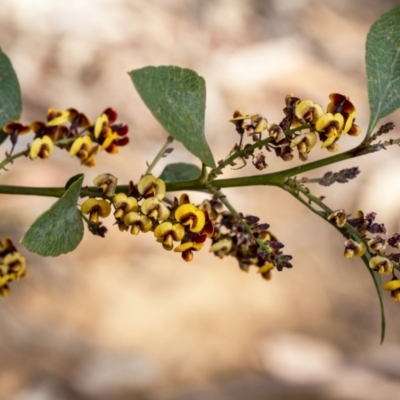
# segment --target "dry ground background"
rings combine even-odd
[[[388,330],[385,345],[379,346],[379,309],[371,280],[360,261],[343,259],[343,240],[334,230],[287,195],[274,188],[262,187],[227,191],[236,209],[262,217],[294,256],[295,268],[274,275],[272,282],[264,282],[255,273],[243,274],[232,259],[219,260],[203,250],[190,265],[182,262],[177,254],[162,252],[150,234],[132,238],[111,228],[106,240],[87,234],[76,252],[54,259],[27,254],[30,277],[12,287],[12,296],[0,302],[0,398],[16,400],[79,399],[329,399],[393,399],[400,388],[399,306],[391,303],[386,295]],[[261,113],[271,120],[280,120],[284,96],[291,92],[326,105],[331,92],[347,93],[358,107],[358,125],[367,128],[368,110],[363,57],[365,38],[371,24],[398,1],[292,0],[198,0],[98,1],[2,0],[0,4],[1,47],[10,57],[20,79],[24,100],[23,122],[42,119],[48,106],[59,108],[77,107],[93,119],[106,107],[113,106],[130,126],[131,144],[117,156],[99,155],[97,168],[85,170],[87,185],[100,172],[111,172],[125,182],[138,179],[167,136],[141,102],[125,72],[148,65],[177,65],[194,69],[206,79],[208,92],[206,134],[217,160],[226,156],[237,137],[228,121],[234,109]],[[327,195],[328,204],[335,209],[377,211],[379,222],[385,222],[391,231],[399,230],[399,156],[396,148],[334,167],[360,166],[362,173],[356,181],[328,188],[316,187],[314,192]],[[21,160],[0,176],[3,184],[61,186],[82,168],[65,153],[58,152],[48,161]],[[0,233],[18,239],[39,214],[53,201],[41,198],[1,196]],[[195,161],[178,143],[174,152],[155,172],[159,173],[167,161]],[[282,160],[268,159],[270,172],[282,168]],[[348,138],[341,143],[341,151],[359,142],[360,138]],[[226,172],[226,176],[257,173],[253,168]],[[327,154],[314,152],[311,161]],[[389,119],[399,123],[399,113]]]

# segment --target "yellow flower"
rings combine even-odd
[[[47,112],[47,117],[48,123],[47,121],[47,126],[57,126],[69,121],[70,117],[70,112],[67,110],[57,110],[53,108],[49,108]]]
[[[181,252],[182,254],[182,258],[187,262],[188,262],[192,261],[193,257],[193,251],[199,251],[203,247],[204,243],[187,242],[178,246],[173,250],[176,252]]]
[[[27,271],[26,264],[26,259],[22,255],[17,252],[12,253],[8,254],[4,257],[3,262],[4,266],[7,270],[7,275],[9,275],[12,281],[18,280],[27,275]]]
[[[339,113],[334,114],[330,113],[326,113],[321,116],[316,122],[315,127],[318,132],[323,132],[328,137],[340,137],[343,130],[344,122],[344,117]]]
[[[16,249],[12,242],[9,238],[4,238],[0,244],[0,296],[4,297],[9,295],[10,291],[8,284],[11,282],[19,280],[27,275],[26,260]]]
[[[311,100],[301,100],[296,106],[295,111],[295,115],[300,123],[304,124],[305,123],[314,123],[323,115],[323,111],[320,105],[315,103]]]
[[[85,200],[81,207],[82,214],[89,214],[89,220],[96,223],[99,221],[99,217],[105,218],[109,215],[111,211],[111,207],[109,202],[101,199],[90,198]]]
[[[98,148],[99,146],[96,145],[89,150],[87,158],[82,159],[81,161],[81,165],[86,165],[84,166],[92,167],[96,165],[95,155],[97,154]]]
[[[36,138],[31,145],[29,154],[31,159],[33,160],[39,157],[40,158],[45,159],[49,157],[53,152],[54,148],[53,142],[50,138],[49,136],[45,135],[41,138]]]
[[[388,259],[382,256],[378,255],[377,255],[373,257],[372,257],[369,262],[369,267],[373,270],[377,272],[381,275],[387,273],[385,274],[389,274],[393,272],[393,263]]]
[[[336,93],[332,93],[328,96],[331,100],[327,107],[327,112],[333,114],[340,113],[343,117],[344,121],[343,132],[348,133],[353,126],[356,115],[356,110],[354,105],[349,101],[349,97]],[[356,134],[352,133],[354,137],[355,136],[360,133],[360,131]]]
[[[232,240],[230,239],[225,238],[217,241],[210,247],[209,252],[213,252],[216,255],[222,259],[225,255],[229,254],[229,253],[232,248]]]
[[[126,226],[131,226],[131,234],[138,235],[140,231],[145,232],[147,232],[151,230],[153,226],[153,222],[150,218],[145,215],[142,215],[136,212],[129,212],[129,213],[125,215],[123,221]]]
[[[268,280],[268,281],[272,279],[272,275],[271,272],[275,267],[276,266],[272,263],[269,262],[259,268],[258,273],[260,273],[263,278],[263,279]]]
[[[72,157],[76,155],[80,160],[83,160],[87,158],[92,144],[92,139],[87,135],[83,136],[81,136],[76,138],[72,144],[69,153]]]
[[[156,197],[152,197],[147,199],[142,203],[141,208],[142,213],[155,220],[158,220],[163,221],[167,219],[169,217],[170,213],[169,209],[157,198]]]
[[[391,292],[391,296],[392,300],[397,302],[400,301],[400,280],[396,279],[393,279],[385,284],[384,283],[383,289]]]
[[[101,193],[105,194],[107,196],[113,196],[117,187],[118,179],[118,178],[111,174],[107,173],[103,174],[101,174],[94,178],[93,182],[94,186],[95,186],[100,189]]]
[[[343,227],[346,223],[346,215],[345,210],[341,209],[340,209],[338,210],[337,210],[327,216],[327,220],[332,220],[335,224],[335,225],[339,227]]]
[[[158,242],[161,242],[164,248],[169,251],[173,249],[173,241],[180,241],[184,238],[185,231],[184,227],[178,223],[179,224],[173,224],[170,222],[163,222],[155,228],[154,232],[155,238],[156,236]]]
[[[344,256],[347,258],[351,258],[354,256],[361,257],[365,254],[366,248],[366,247],[363,242],[357,242],[351,239],[345,241],[345,249]]]
[[[164,181],[160,179],[156,179],[153,175],[149,174],[141,178],[138,184],[137,183],[137,188],[140,194],[145,198],[154,197],[160,200],[164,198],[166,191],[166,186]]]
[[[175,219],[180,223],[186,227],[191,231],[196,233],[201,232],[205,224],[205,213],[192,204],[184,204],[179,206],[175,212]]]
[[[125,215],[130,212],[134,211],[135,213],[138,209],[138,203],[135,197],[128,196],[124,193],[117,193],[113,198],[113,203],[115,207],[114,217],[118,220],[122,221]]]

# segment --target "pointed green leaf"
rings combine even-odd
[[[381,320],[381,344],[382,344],[385,338],[386,328],[386,322],[384,306],[383,300],[382,285],[382,280],[380,275],[369,267],[369,261],[371,257],[369,253],[367,252],[363,255],[362,259],[371,275],[372,278],[377,292],[380,306]]]
[[[79,244],[83,238],[84,228],[81,213],[77,208],[77,204],[84,176],[80,173],[80,177],[71,184],[60,199],[56,201],[51,208],[42,214],[32,225],[27,231],[20,242],[25,245],[27,249],[42,256],[58,256],[73,251]]]
[[[370,119],[368,132],[371,133],[380,119],[391,113],[400,107],[400,6],[397,7],[386,13],[377,21],[373,24],[367,36],[366,51],[366,69],[370,110]]]
[[[0,50],[0,145],[8,136],[2,130],[3,125],[10,121],[19,119],[21,113],[22,105],[21,95],[19,83],[16,74],[8,57]]]
[[[171,136],[182,143],[188,150],[202,161],[207,166],[214,168],[215,162],[211,151],[205,138],[204,127],[206,93],[205,80],[194,71],[173,66],[162,66],[158,67],[147,67],[129,72],[129,74],[137,91],[154,116]]]
[[[174,163],[166,166],[160,176],[163,181],[171,183],[174,182],[187,181],[196,179],[200,177],[201,173],[201,169],[197,166],[192,164],[182,163]]]

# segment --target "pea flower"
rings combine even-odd
[[[101,199],[90,198],[85,200],[81,207],[82,214],[89,214],[89,221],[96,223],[99,221],[99,217],[104,218],[109,215],[111,211],[111,207],[109,202],[105,200]]]
[[[203,247],[204,243],[189,242],[187,242],[178,246],[173,250],[176,252],[181,252],[182,254],[182,258],[187,262],[189,262],[193,260],[193,251],[199,251]]]
[[[391,292],[391,297],[393,301],[399,302],[400,300],[400,280],[399,280],[395,278],[385,284],[384,283],[383,289]]]
[[[49,157],[53,153],[54,147],[53,142],[49,136],[45,135],[41,138],[36,138],[33,142],[30,148],[29,153],[31,159],[33,160],[39,157],[40,158],[45,159]]]
[[[166,186],[164,181],[160,179],[156,179],[153,175],[149,174],[141,178],[137,185],[138,192],[146,199],[150,197],[154,197],[160,200],[164,198],[166,191]]]
[[[175,212],[175,219],[180,223],[186,227],[192,232],[197,232],[195,233],[201,232],[205,224],[205,215],[203,211],[198,209],[197,207],[192,204],[184,204],[179,206]]]
[[[130,233],[134,235],[138,235],[140,231],[143,232],[147,232],[151,230],[153,226],[153,222],[148,216],[140,214],[137,212],[129,212],[129,213],[125,215],[123,221],[126,226],[131,227],[131,229]]]
[[[185,235],[185,231],[184,227],[180,224],[173,224],[170,222],[163,222],[155,228],[154,232],[155,238],[156,236],[158,242],[162,243],[164,249],[169,251],[173,249],[173,241],[181,241]]]

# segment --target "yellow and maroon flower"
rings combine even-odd
[[[173,241],[181,241],[185,235],[185,231],[184,227],[180,224],[173,224],[170,222],[163,222],[155,228],[154,232],[155,238],[156,236],[158,242],[162,243],[164,249],[169,251],[173,249]]]
[[[223,238],[213,243],[208,252],[212,252],[221,259],[231,251],[232,247],[232,239],[228,238]]]
[[[388,259],[382,256],[378,255],[376,255],[369,260],[369,267],[373,270],[377,272],[381,275],[384,274],[389,274],[393,272],[393,262]]]
[[[383,289],[391,292],[391,297],[393,301],[399,302],[400,300],[400,280],[399,280],[396,278],[395,278],[383,285]]]
[[[345,210],[341,209],[337,210],[327,216],[327,220],[332,221],[338,227],[343,227],[346,223],[346,219],[347,221]]]
[[[323,114],[323,109],[319,104],[315,103],[311,100],[301,100],[296,106],[295,111],[295,115],[297,119],[301,124],[310,123],[315,123]]]
[[[351,239],[345,241],[345,249],[344,256],[347,258],[351,258],[354,256],[358,257],[362,257],[365,253],[366,249],[366,247],[363,242],[357,242]]]
[[[69,155],[70,153],[71,157],[76,156],[81,160],[84,160],[88,158],[90,149],[92,145],[92,139],[87,135],[83,136],[81,136],[76,138],[72,144],[69,150]]]
[[[94,135],[96,140],[100,145],[102,150],[105,150],[109,153],[114,154],[118,152],[118,147],[126,145],[129,141],[129,138],[127,137],[128,129],[127,125],[118,124],[113,124],[117,117],[117,113],[112,109],[108,107],[97,119],[94,126]]]
[[[17,251],[16,247],[14,246],[10,238],[6,237],[2,239],[2,240],[0,243],[0,257],[4,257],[6,255]]]
[[[196,233],[201,232],[205,224],[206,220],[204,212],[192,204],[184,204],[179,206],[175,212],[175,219],[189,230]]]
[[[138,209],[138,203],[135,197],[128,196],[124,193],[117,193],[113,198],[113,202],[115,209],[114,216],[117,220],[122,221],[125,215],[131,212],[136,212]]]
[[[4,238],[0,244],[0,296],[4,297],[9,295],[10,291],[9,284],[10,282],[17,281],[27,275],[26,260],[16,249],[12,242],[9,238]]]
[[[95,155],[97,154],[98,148],[99,146],[96,145],[89,150],[87,157],[82,159],[81,161],[81,165],[86,165],[84,166],[92,167],[96,165]]]
[[[258,273],[260,273],[263,279],[267,280],[268,281],[272,279],[272,271],[275,267],[276,266],[272,263],[269,262],[259,268]]]
[[[144,201],[141,206],[141,212],[145,215],[154,220],[164,221],[165,220],[169,217],[170,213],[169,209],[157,198],[156,197],[152,197],[145,200]]]
[[[148,216],[144,215],[142,215],[137,212],[132,211],[132,212],[127,213],[124,217],[123,222],[126,226],[131,227],[130,233],[134,235],[138,235],[140,231],[143,232],[147,232],[151,230],[153,226],[153,222]]]
[[[327,112],[334,114],[338,113],[342,115],[344,119],[343,132],[348,133],[352,126],[354,122],[356,115],[356,110],[354,105],[349,101],[349,97],[336,93],[330,93],[329,97],[331,101],[327,107]]]
[[[99,221],[99,217],[104,218],[110,214],[111,210],[111,206],[109,202],[105,200],[101,199],[90,198],[85,200],[81,207],[82,214],[89,214],[89,221],[96,223]]]
[[[115,193],[117,187],[118,179],[118,178],[113,175],[108,173],[104,173],[99,175],[94,178],[93,182],[94,186],[100,189],[101,193],[105,194],[107,196],[113,196]]]
[[[40,137],[42,137],[46,135],[50,137],[53,141],[56,141],[67,135],[69,131],[67,127],[62,125],[58,126],[49,126],[45,123],[41,121],[35,121],[30,124],[30,128],[35,134],[35,138]]]
[[[334,114],[330,113],[326,113],[321,116],[315,123],[315,128],[320,134],[320,139],[323,141],[322,148],[326,148],[330,151],[334,152],[338,150],[338,146],[335,146],[335,142],[340,138],[343,132],[344,122],[344,118],[342,114],[338,113]]]
[[[13,252],[8,254],[4,257],[2,265],[1,264],[0,269],[3,274],[6,270],[7,275],[9,275],[12,281],[18,280],[27,275],[26,260],[21,254],[17,252]]]
[[[368,241],[368,244],[369,248],[375,252],[380,252],[384,251],[387,246],[388,243],[386,238],[379,235],[376,235]]]
[[[297,149],[299,153],[300,158],[304,161],[307,159],[307,155],[315,145],[317,142],[317,136],[315,132],[311,131],[308,132],[299,134],[295,138],[291,140],[290,147],[292,148],[297,147]]]
[[[192,261],[193,257],[193,251],[200,251],[204,244],[205,243],[188,242],[181,244],[174,249],[175,252],[181,252],[182,254],[182,258],[187,262],[188,262]]]
[[[156,179],[153,175],[149,174],[141,178],[137,185],[138,192],[146,199],[152,197],[154,197],[160,200],[164,198],[166,191],[166,186],[164,181],[160,179]]]
[[[58,126],[70,121],[70,112],[67,110],[58,110],[53,108],[49,108],[47,111],[47,116],[46,114],[47,121],[47,125],[50,126]]]
[[[11,154],[18,140],[18,135],[23,135],[27,133],[31,130],[30,126],[26,126],[22,124],[18,121],[17,120],[13,120],[6,124],[2,127],[3,132],[10,136],[10,140],[12,144]]]
[[[41,138],[36,138],[33,142],[30,148],[29,153],[30,158],[33,160],[39,157],[40,158],[45,159],[49,157],[53,153],[54,147],[53,142],[49,136],[46,135]]]

